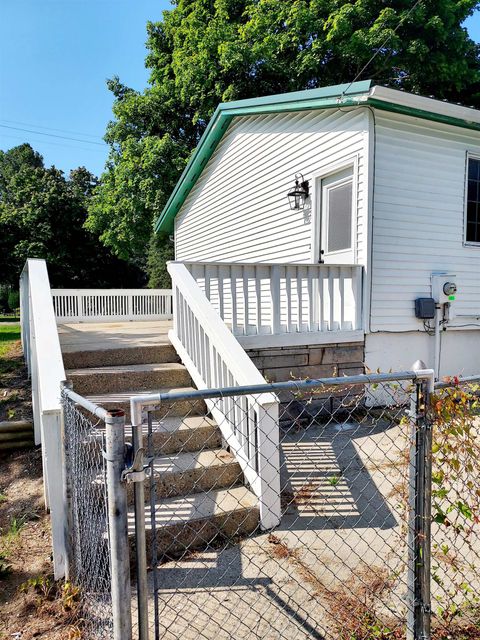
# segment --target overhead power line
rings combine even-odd
[[[343,98],[350,88],[358,79],[370,65],[383,48],[384,48],[390,39],[395,35],[397,31],[404,22],[411,14],[415,9],[424,0],[417,0],[414,4],[403,17],[402,17],[392,33],[389,34],[381,45],[375,52],[370,59],[358,73],[342,93],[341,98]]]
[[[67,144],[63,144],[59,142],[53,142],[49,140],[35,140],[32,142],[37,142],[42,144],[60,147],[73,149],[78,150],[99,153],[105,153],[104,149],[93,147],[83,147],[72,145]],[[18,134],[10,134],[0,133],[0,138],[10,138],[25,141],[25,137]]]
[[[9,124],[18,125],[35,128],[36,129],[41,129],[74,135],[85,137],[93,138],[97,140],[102,140],[102,137],[98,135],[84,133],[82,132],[67,130],[59,128],[55,128],[42,125],[29,123],[27,122],[11,120],[0,118],[0,122]]]
[[[0,124],[0,127],[12,130],[15,130],[34,134],[39,135],[73,141],[88,144],[95,145],[103,147],[107,146],[106,143],[102,143],[94,141],[86,140],[55,134],[38,131],[31,129],[22,128],[3,124]]]

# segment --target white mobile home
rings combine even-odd
[[[236,337],[264,372],[273,367],[271,357],[283,355],[272,378],[279,379],[295,366],[300,377],[324,374],[326,364],[336,363],[338,374],[355,372],[364,362],[371,370],[407,369],[420,357],[440,375],[479,373],[480,365],[480,111],[371,84],[367,81],[219,105],[196,151],[157,222],[157,231],[174,233],[176,261],[184,264]]]

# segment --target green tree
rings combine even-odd
[[[116,286],[138,284],[142,276],[137,269],[113,256],[109,250],[90,232],[84,228],[87,212],[87,204],[98,181],[92,174],[82,167],[71,172],[68,179],[55,167],[46,168],[40,155],[26,143],[5,152],[0,151],[0,281],[2,285],[18,286],[18,279],[25,260],[30,257],[41,257],[47,260],[52,286]]]
[[[115,78],[107,83],[115,98],[112,121],[108,126],[105,139],[111,146],[109,161],[91,203],[87,224],[115,254],[144,266],[153,221],[160,212],[215,108],[219,102],[347,82],[370,77],[378,83],[451,100],[480,106],[480,66],[479,49],[461,25],[480,5],[474,0],[423,0],[415,7],[415,0],[237,0],[177,0],[173,9],[163,12],[163,21],[147,24],[147,66],[151,73],[148,87],[142,92],[133,91]],[[161,239],[150,245],[157,252]],[[375,52],[377,57],[361,72]]]
[[[149,244],[147,261],[148,287],[153,288],[168,289],[172,286],[170,277],[166,268],[166,262],[174,259],[174,248],[172,243],[164,238],[157,234],[152,234],[150,240]]]

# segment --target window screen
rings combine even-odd
[[[468,158],[467,201],[466,242],[476,242],[480,243],[480,159]]]
[[[352,182],[331,188],[328,190],[328,242],[327,251],[330,252],[350,249],[352,242]]]

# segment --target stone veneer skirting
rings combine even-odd
[[[246,349],[247,353],[264,377],[271,382],[287,381],[293,379],[297,379],[345,376],[364,373],[364,342],[321,345],[310,345],[290,347],[257,349]]]

